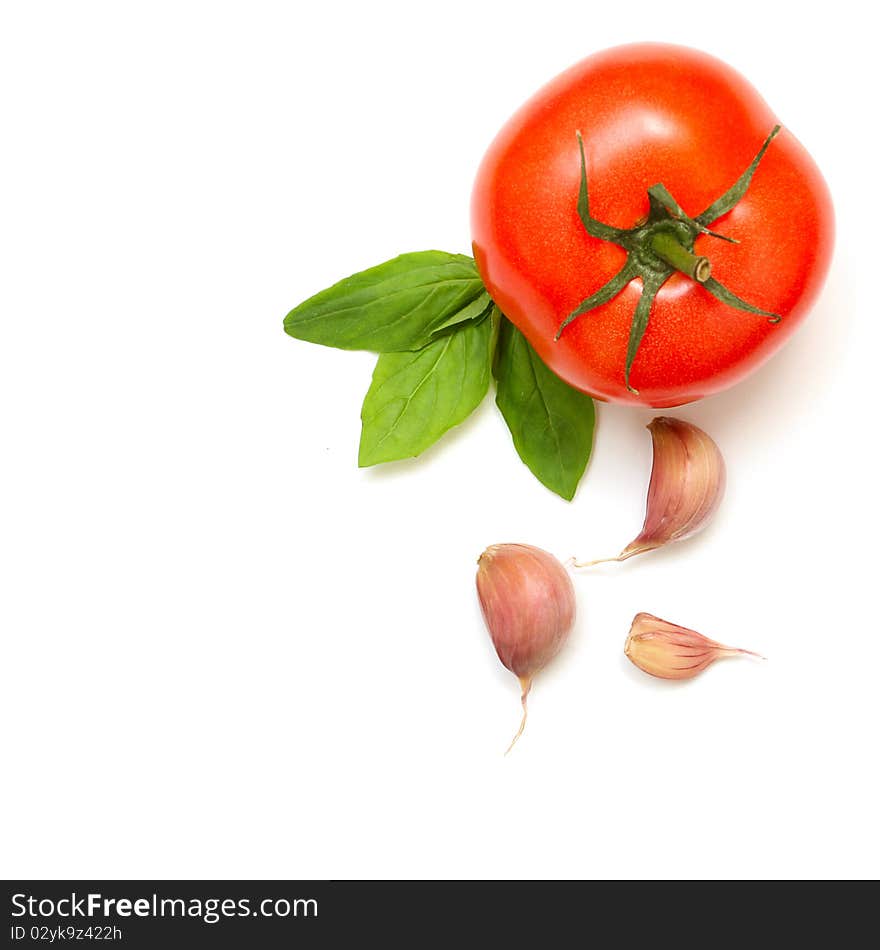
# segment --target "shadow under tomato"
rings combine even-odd
[[[793,418],[809,412],[811,408],[835,382],[836,372],[852,339],[857,315],[854,289],[844,262],[834,265],[817,304],[785,346],[749,378],[721,393],[668,412],[674,415],[679,412],[722,441],[728,428],[749,425],[759,441],[776,441],[792,424]]]

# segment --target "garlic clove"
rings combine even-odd
[[[693,630],[669,622],[647,613],[641,612],[634,617],[624,650],[625,654],[636,667],[653,676],[666,679],[689,679],[699,674],[719,658],[740,655],[748,655],[765,659],[752,651],[726,646],[708,638]]]
[[[553,555],[533,546],[521,544],[496,544],[487,548],[479,558],[476,582],[481,609],[499,660],[520,680],[523,711],[522,721],[508,751],[522,734],[527,720],[527,698],[533,678],[559,651],[570,633],[575,617],[575,593],[569,573]]]
[[[531,677],[546,665],[560,649],[573,623],[575,610],[574,590],[570,575],[554,556],[538,548],[522,544],[497,544],[485,549],[478,562],[477,586],[481,609],[497,653],[503,665],[518,677]]]
[[[579,568],[609,561],[620,561],[693,536],[708,524],[721,502],[726,483],[726,467],[718,446],[703,430],[682,420],[663,416],[655,418],[648,426],[653,443],[653,463],[646,504],[646,514],[641,532],[618,556],[573,565]]]

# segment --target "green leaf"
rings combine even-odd
[[[572,499],[591,454],[595,422],[595,410],[592,398],[566,384],[546,366],[519,330],[505,318],[501,323],[494,368],[497,385],[496,402],[511,432],[516,450],[525,464],[544,485],[567,500]]]
[[[417,352],[384,354],[379,357],[361,412],[362,428],[359,452],[360,467],[417,456],[440,438],[446,431],[462,422],[480,402],[488,390],[491,358],[492,321],[485,319],[478,322],[464,324],[454,332],[447,333]]]
[[[455,313],[432,330],[432,338],[435,338],[448,330],[470,321],[477,322],[488,317],[490,308],[494,305],[488,293],[484,292],[466,307]]]
[[[490,303],[472,258],[438,251],[426,251],[406,254],[347,278],[308,299],[288,313],[283,325],[287,333],[302,340],[349,350],[370,350],[382,353],[416,350],[430,343],[434,334],[457,323],[479,317]]]

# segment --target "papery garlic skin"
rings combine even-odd
[[[487,548],[479,558],[476,582],[480,606],[496,652],[502,664],[520,679],[523,716],[519,729],[509,747],[508,753],[523,731],[527,717],[527,698],[533,677],[559,652],[573,627],[575,616],[575,592],[569,573],[555,557],[542,549],[522,544],[496,544]]]
[[[545,666],[559,651],[573,626],[575,615],[575,599],[574,588],[568,572],[554,556],[538,548],[522,544],[499,544],[488,547],[478,559],[477,589],[483,615],[498,656],[503,665],[520,678],[532,676]]]
[[[708,523],[720,504],[726,484],[726,467],[718,446],[703,430],[682,420],[663,416],[655,418],[648,426],[653,444],[653,464],[646,505],[646,516],[641,533],[621,552],[620,559],[657,548],[667,543],[683,540],[694,535]]]
[[[708,638],[693,630],[669,622],[647,613],[642,612],[635,616],[624,649],[625,654],[638,668],[655,677],[678,680],[693,678],[719,658],[744,654],[760,657],[751,651],[726,646]]]
[[[661,416],[655,418],[647,427],[651,433],[653,446],[653,463],[647,498],[645,520],[640,534],[616,556],[584,562],[575,562],[573,566],[581,568],[611,561],[622,561],[634,556],[692,536],[706,526],[719,506],[726,486],[726,467],[718,446],[703,430],[682,420]]]

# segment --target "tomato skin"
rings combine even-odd
[[[664,44],[635,44],[610,49],[587,58],[552,81],[521,107],[491,143],[476,176],[471,209],[474,254],[483,282],[502,311],[522,331],[547,365],[570,384],[602,400],[670,408],[728,388],[765,362],[789,338],[815,301],[829,267],[833,243],[833,211],[827,186],[811,157],[785,127],[770,145],[741,201],[710,227],[739,241],[738,245],[700,234],[693,251],[710,259],[713,276],[745,301],[782,316],[780,323],[724,305],[696,282],[676,272],[659,291],[630,376],[636,395],[624,383],[627,340],[642,281],[635,279],[614,299],[573,321],[555,343],[554,337],[563,318],[619,271],[627,256],[621,247],[589,236],[576,212],[581,166],[575,131],[584,136],[591,213],[597,220],[628,229],[648,214],[648,187],[662,181],[689,216],[697,216],[726,191],[748,167],[777,120],[755,89],[731,67],[697,50]]]

